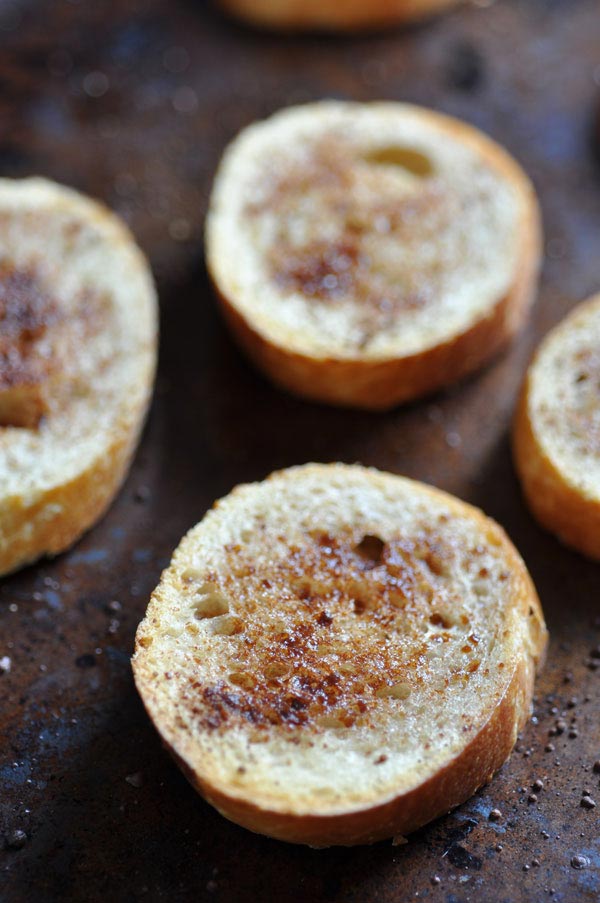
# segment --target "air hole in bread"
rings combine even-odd
[[[162,636],[165,636],[173,638],[177,638],[181,635],[183,631],[183,627],[169,627],[162,632]]]
[[[216,635],[231,636],[237,634],[242,633],[244,629],[244,622],[238,617],[227,615],[216,617],[212,619],[211,626],[212,633]]]
[[[390,698],[404,700],[408,698],[411,694],[411,689],[410,685],[404,682],[400,682],[395,684],[382,687],[377,690],[375,694],[378,698]]]
[[[368,153],[365,158],[370,163],[374,164],[399,167],[420,178],[430,177],[435,170],[429,157],[413,148],[394,145],[390,145],[379,148]]]
[[[448,561],[444,559],[442,555],[434,551],[428,550],[423,555],[419,557],[433,574],[437,576],[451,576],[451,569]]]
[[[576,383],[580,383],[584,382],[589,379],[589,374],[585,373],[581,373],[577,375],[576,379]]]
[[[215,618],[227,614],[229,610],[229,605],[227,600],[224,596],[218,589],[205,583],[200,589],[194,599],[193,606],[195,615],[198,619]]]
[[[355,548],[356,552],[365,563],[368,568],[373,568],[379,565],[382,561],[383,554],[385,547],[385,542],[375,535],[366,534]]]
[[[344,721],[340,718],[333,715],[321,715],[315,719],[318,726],[325,728],[334,729],[340,729],[345,727]]]
[[[181,579],[184,583],[188,584],[197,583],[204,583],[204,573],[197,568],[192,566],[184,569],[181,574]]]
[[[268,679],[275,679],[283,677],[288,674],[290,669],[289,666],[281,662],[274,662],[265,666],[264,671],[265,677]]]
[[[456,624],[446,615],[444,615],[439,612],[433,612],[430,617],[429,621],[432,626],[441,627],[446,630],[452,629]]]
[[[249,674],[242,672],[233,672],[228,675],[229,682],[244,689],[251,689],[254,687],[255,683],[253,679]]]

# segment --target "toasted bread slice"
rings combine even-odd
[[[194,786],[226,817],[254,831],[283,840],[318,846],[359,844],[410,832],[465,800],[503,764],[530,712],[535,667],[545,650],[546,632],[538,598],[523,562],[499,526],[471,506],[423,484],[357,466],[311,464],[280,472],[261,483],[239,487],[221,502],[183,539],[151,600],[138,631],[133,666],[138,690],[161,736]]]
[[[286,30],[350,31],[367,28],[375,28],[412,21],[426,17],[457,4],[461,0],[219,0],[223,8],[251,24],[261,27]]]
[[[600,560],[600,332],[600,294],[576,307],[542,342],[527,372],[514,421],[513,436],[514,459],[528,505],[538,521],[566,544],[595,559]]]
[[[533,296],[539,266],[540,230],[537,204],[530,183],[517,164],[494,142],[465,124],[427,110],[395,103],[364,104],[324,102],[286,110],[243,131],[226,152],[215,181],[207,225],[207,262],[230,328],[250,358],[280,386],[311,400],[381,410],[431,392],[476,370],[496,353],[521,326]]]
[[[156,360],[157,311],[155,291],[147,264],[126,227],[104,207],[71,190],[42,179],[0,180],[0,573],[6,573],[41,556],[55,554],[67,548],[104,512],[124,477],[137,440],[151,392]]]

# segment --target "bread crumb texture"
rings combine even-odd
[[[105,208],[75,192],[42,179],[33,178],[21,181],[0,180],[0,573],[47,553],[52,555],[68,545],[102,513],[123,478],[139,432],[151,390],[156,356],[156,297],[148,266],[125,226]]]
[[[490,139],[459,121],[404,104],[323,102],[284,111],[243,131],[226,153],[215,184],[207,230],[209,263],[219,291],[263,337],[296,353],[326,358],[379,360],[421,352],[466,331],[508,294],[517,277],[535,203],[529,182],[514,161]],[[236,266],[230,266],[234,247]]]
[[[596,558],[600,555],[600,294],[579,305],[544,339],[528,371],[515,423],[514,436],[515,460],[529,504],[540,521],[567,543]]]
[[[152,599],[138,632],[134,668],[137,684],[152,719],[196,785],[210,799],[223,797],[275,814],[268,826],[217,801],[219,808],[235,820],[278,837],[321,843],[352,842],[396,833],[397,819],[352,837],[309,833],[308,839],[278,825],[276,815],[333,817],[383,805],[440,775],[481,732],[513,687],[515,673],[525,666],[526,675],[508,728],[509,742],[497,741],[503,758],[491,764],[483,754],[459,794],[463,798],[494,773],[508,753],[529,707],[533,669],[545,642],[545,627],[535,592],[523,564],[499,527],[474,509],[424,485],[359,467],[309,465],[275,474],[263,483],[240,487],[216,505],[183,540]],[[425,821],[460,801],[453,797],[436,812],[427,804],[420,815]]]

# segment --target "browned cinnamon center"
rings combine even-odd
[[[275,163],[266,178],[261,201],[248,204],[245,211],[250,221],[275,216],[277,221],[263,250],[272,280],[282,293],[299,293],[309,300],[329,304],[348,302],[364,312],[366,330],[364,341],[369,341],[374,333],[389,326],[399,312],[424,307],[442,290],[446,268],[439,236],[446,233],[456,213],[442,184],[430,167],[417,172],[411,164],[415,152],[402,148],[382,147],[382,153],[363,154],[337,137],[327,136],[316,142],[303,166],[283,159],[279,171]],[[438,258],[421,266],[411,249],[421,249],[429,243]]]
[[[58,318],[58,308],[55,301],[41,288],[38,280],[32,271],[17,269],[4,262],[0,267],[0,425],[25,426],[35,426],[44,412],[43,386],[47,379],[52,364],[48,347],[43,345],[49,330]]]
[[[319,534],[309,537],[304,545],[291,548],[286,559],[267,564],[254,562],[240,545],[229,549],[229,576],[219,582],[219,598],[231,600],[226,651],[229,670],[227,678],[208,685],[192,677],[190,699],[197,697],[196,714],[206,727],[217,728],[240,720],[260,730],[269,725],[337,728],[367,722],[376,701],[401,706],[426,678],[427,656],[431,649],[459,639],[465,663],[447,676],[447,683],[466,681],[479,666],[474,644],[467,641],[470,623],[458,599],[452,599],[445,587],[454,550],[438,537],[424,533],[415,539],[397,539],[387,543],[375,535],[336,537]]]

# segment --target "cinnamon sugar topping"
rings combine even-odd
[[[31,427],[37,425],[46,408],[43,389],[52,365],[52,355],[46,339],[49,330],[58,318],[58,308],[54,300],[43,291],[33,271],[17,269],[4,262],[0,267],[0,425],[23,426]]]
[[[439,537],[424,533],[415,539],[399,538],[387,542],[373,535],[332,537],[321,533],[308,536],[304,544],[292,546],[284,560],[255,562],[250,569],[243,546],[229,547],[227,575],[222,579],[221,591],[235,601],[236,616],[243,622],[243,630],[223,640],[223,653],[236,680],[220,680],[208,686],[192,677],[189,698],[197,697],[196,712],[206,727],[219,728],[240,719],[257,727],[306,725],[315,730],[368,723],[373,707],[393,706],[401,710],[415,688],[427,678],[426,656],[458,637],[472,633],[467,617],[460,617],[460,599],[453,598],[444,578],[453,560],[454,550]],[[465,655],[465,663],[449,679],[467,681],[476,669]],[[445,620],[436,615],[437,608],[457,607],[456,618]],[[251,681],[240,678],[240,673],[253,676]]]

